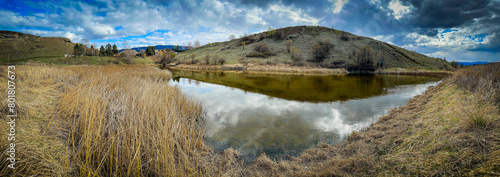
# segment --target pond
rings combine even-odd
[[[286,159],[289,155],[296,156],[308,148],[316,145],[321,142],[332,144],[341,142],[349,133],[367,126],[377,121],[379,117],[388,113],[392,108],[405,105],[410,98],[423,93],[430,86],[436,86],[442,78],[436,77],[389,75],[335,75],[319,76],[258,74],[227,72],[206,72],[173,70],[174,77],[169,84],[179,86],[187,95],[201,101],[207,114],[206,123],[206,140],[218,151],[231,147],[240,151],[248,163],[263,153],[274,159]]]

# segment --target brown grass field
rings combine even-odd
[[[125,65],[119,66],[16,66],[16,92],[18,116],[16,123],[16,170],[7,168],[8,124],[1,123],[0,147],[3,151],[0,163],[0,174],[7,176],[496,176],[500,175],[500,63],[460,70],[437,86],[429,88],[424,95],[417,96],[409,101],[407,105],[393,110],[377,122],[359,131],[353,132],[343,143],[336,145],[320,144],[289,160],[275,161],[263,155],[248,165],[240,161],[240,153],[229,148],[218,154],[203,142],[204,130],[204,113],[200,103],[181,93],[180,89],[168,85],[167,81],[171,76],[169,72],[150,66]],[[6,101],[1,101],[1,120],[8,122]],[[0,66],[0,83],[7,83],[6,66]],[[0,84],[0,91],[6,93],[7,84]],[[2,100],[6,100],[7,95],[1,93]]]

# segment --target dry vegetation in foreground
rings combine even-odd
[[[169,72],[146,66],[69,66],[65,67],[37,66],[18,66],[16,70],[18,78],[17,91],[19,115],[23,115],[17,121],[18,134],[16,144],[18,162],[15,170],[8,169],[5,150],[8,145],[7,136],[1,136],[0,148],[4,150],[2,154],[0,173],[4,175],[66,176],[187,176],[198,175],[202,172],[197,164],[197,157],[208,149],[202,142],[204,129],[204,115],[200,104],[183,95],[179,89],[168,85],[165,81],[171,77]],[[6,103],[2,102],[2,115],[6,115]],[[1,130],[8,130],[7,124],[0,124]],[[2,84],[2,91],[6,91],[6,84]],[[2,82],[6,83],[6,77],[2,76]],[[2,116],[3,122],[7,120]]]
[[[500,175],[500,114],[499,109],[500,87],[500,64],[491,64],[459,71],[435,87],[429,88],[426,93],[410,100],[407,105],[394,110],[369,127],[352,133],[341,145],[320,144],[289,160],[276,162],[262,155],[249,165],[243,165],[236,150],[228,149],[221,153],[215,153],[203,144],[204,115],[200,104],[184,96],[178,88],[168,86],[164,81],[170,77],[170,73],[148,66],[18,66],[17,94],[19,115],[23,115],[16,122],[17,144],[19,161],[14,172],[7,168],[6,151],[1,155],[0,174],[16,176],[367,176],[398,176],[402,175],[417,176],[429,176]],[[0,148],[7,149],[7,136],[0,136]],[[2,118],[5,122],[6,103],[2,101]],[[1,130],[7,130],[7,124],[0,124]],[[0,84],[1,90],[6,91],[6,84]],[[6,82],[6,77],[1,75],[0,82]],[[0,74],[6,73],[4,66]]]

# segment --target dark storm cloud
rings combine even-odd
[[[433,37],[431,36],[436,36],[438,34],[438,30],[434,28],[432,29],[425,28],[421,28],[419,29],[418,30],[418,34],[420,34],[429,36]]]
[[[487,8],[491,1],[489,0],[427,0],[423,1],[419,0],[408,1],[415,8],[410,15],[410,22],[415,25],[419,27],[428,28],[449,28],[459,26],[464,24],[469,23],[476,18],[491,16],[492,14]]]
[[[311,2],[310,0],[284,0],[278,1],[258,0],[242,0],[238,1],[227,1],[230,2],[238,2],[242,4],[243,5],[257,6],[262,8],[266,8],[271,4],[277,3],[281,3],[284,5],[288,6],[292,5],[296,7],[303,7],[317,9],[322,9],[326,6],[324,5],[330,6],[327,0],[319,0]]]
[[[345,4],[342,11],[338,15],[338,19],[341,19],[341,26],[337,25],[335,28],[352,32],[357,33],[360,35],[366,35],[370,36],[391,34],[413,30],[402,21],[396,20],[393,15],[390,14],[387,8],[389,1],[385,0],[380,1],[380,3],[370,3],[370,1],[360,0],[352,0]]]
[[[438,29],[447,29],[454,28],[466,31],[472,35],[475,34],[485,34],[489,35],[486,40],[486,44],[478,44],[467,49],[468,50],[480,51],[497,52],[500,47],[500,1],[496,0],[427,0],[403,0],[402,4],[409,5],[412,7],[412,11],[404,18],[407,22],[406,23],[411,26],[410,30],[413,30],[419,34],[430,36],[434,36],[438,34]]]

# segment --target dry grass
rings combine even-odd
[[[455,84],[461,88],[468,90],[474,93],[478,93],[480,97],[478,101],[481,101],[485,103],[490,102],[498,104],[500,101],[500,63],[493,63],[486,65],[481,65],[461,70],[454,76],[453,80]]]
[[[7,135],[9,130],[7,122],[7,106],[5,101],[1,101],[1,121],[0,128],[2,131],[2,136],[0,136],[0,147],[2,151],[0,163],[0,174],[8,176],[63,176],[65,173],[64,162],[65,154],[60,152],[65,149],[65,144],[61,139],[57,137],[58,133],[46,128],[51,115],[51,107],[56,104],[57,97],[60,96],[60,90],[65,87],[65,83],[61,82],[66,76],[67,72],[62,69],[39,66],[16,66],[16,91],[18,118],[16,118],[16,142],[16,165],[15,163],[16,170],[12,170],[6,166],[10,163],[6,159],[8,155],[6,152],[8,144],[12,142],[7,140]],[[5,75],[7,70],[5,66],[0,66],[4,72],[0,76],[0,82],[5,84],[0,84],[0,89],[3,93],[7,93],[7,80]],[[6,100],[7,94],[0,94],[1,100]]]
[[[379,69],[374,72],[374,73],[379,74],[388,74],[407,75],[416,75],[423,76],[421,75],[428,76],[448,76],[453,75],[454,72],[453,71],[443,70],[434,70],[420,69],[419,67],[417,68],[406,69],[402,68],[395,68]]]
[[[204,117],[200,104],[184,96],[179,89],[167,86],[168,73],[155,70],[142,72],[140,68],[112,67],[91,68],[85,67],[76,67],[72,69],[78,74],[81,81],[62,95],[58,108],[57,119],[67,120],[67,126],[70,131],[69,138],[71,157],[79,167],[79,173],[91,175],[98,174],[106,176],[119,174],[128,176],[191,175],[198,173],[195,162],[191,160],[196,151],[203,150]],[[95,72],[88,71],[95,68]]]
[[[21,151],[16,155],[20,160],[13,171],[6,167],[7,163],[6,158],[2,158],[1,174],[20,175],[57,176],[183,176],[201,175],[202,171],[197,164],[197,157],[210,150],[202,142],[204,130],[204,114],[200,104],[182,94],[178,88],[168,86],[167,80],[170,76],[169,72],[146,66],[80,66],[58,67],[36,66],[19,66],[18,105],[23,117],[18,124],[20,129],[17,146]],[[7,145],[6,137],[2,136],[1,147],[5,149]],[[2,123],[2,129],[6,129]],[[3,109],[2,114],[7,112]]]
[[[235,65],[213,66],[215,65],[186,65],[183,64],[173,67],[177,69],[192,70],[228,70],[252,72],[262,73],[283,74],[313,74],[317,75],[330,74],[346,74],[349,72],[343,68],[337,69],[331,69],[314,67],[300,66],[292,66],[284,64],[270,65],[254,65],[252,64],[247,66]]]

